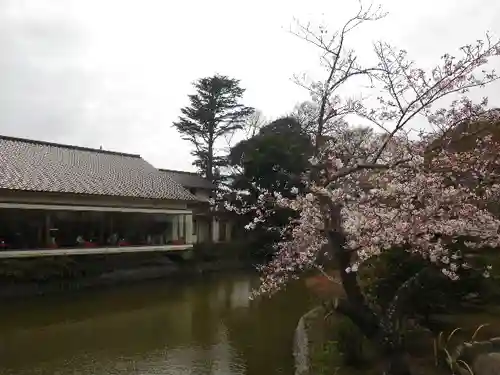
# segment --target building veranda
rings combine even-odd
[[[191,248],[193,243],[193,207],[199,206],[199,199],[180,184],[148,163],[138,155],[128,154],[0,136],[0,258],[35,256],[183,250]]]

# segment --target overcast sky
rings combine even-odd
[[[0,0],[0,134],[94,147],[139,154],[158,167],[191,170],[190,147],[171,126],[179,114],[180,108],[186,105],[192,82],[198,78],[218,73],[238,78],[247,90],[244,99],[245,104],[258,108],[270,119],[292,110],[294,105],[307,98],[307,93],[293,84],[291,80],[293,73],[314,72],[318,62],[316,52],[303,42],[287,32],[294,16],[304,21],[324,19],[333,30],[354,9],[356,2],[352,0],[255,0],[251,1],[197,0],[169,1],[157,0]],[[383,39],[396,44],[421,63],[428,64],[438,60],[444,52],[455,52],[459,46],[483,37],[487,29],[500,36],[500,2],[496,0],[382,0],[383,8],[390,13],[387,18],[365,27],[353,37],[350,44],[368,54],[372,40]],[[500,106],[500,84],[486,90],[493,104]]]

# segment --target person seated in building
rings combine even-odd
[[[78,246],[83,246],[85,243],[85,241],[82,235],[78,235],[76,239],[76,242]]]
[[[109,236],[107,241],[109,245],[116,246],[118,241],[119,237],[117,233],[114,233]]]
[[[121,238],[118,242],[118,246],[131,246],[131,245],[128,241],[127,242],[125,238]]]
[[[52,228],[49,230],[48,247],[51,248],[58,248],[57,240],[56,238],[58,231],[58,229],[56,228]]]
[[[88,239],[89,237],[88,242],[94,243],[97,243],[98,242],[98,238],[94,232],[91,232],[90,237],[89,235]]]
[[[58,248],[57,242],[55,236],[51,236],[49,239],[49,247],[52,248]]]

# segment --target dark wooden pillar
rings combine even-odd
[[[98,217],[99,231],[99,242],[102,247],[105,243],[105,226],[106,226],[105,222],[106,218],[106,214],[104,213],[99,213]]]
[[[51,230],[51,216],[50,211],[46,211],[44,215],[45,220],[44,223],[44,234],[45,232],[44,239],[44,243],[45,247],[50,247],[51,243],[50,239],[51,235],[50,228]]]
[[[44,239],[44,235],[45,219],[41,220],[36,218],[32,221],[34,222],[37,228],[37,240],[35,248],[36,247],[43,247]],[[23,233],[23,236],[30,235],[31,231],[32,225],[28,224],[28,233]],[[25,242],[29,244],[30,241],[26,239]],[[32,246],[27,246],[30,247]]]
[[[109,230],[109,237],[110,239],[114,232],[114,230],[113,214],[111,211],[108,216],[107,223]],[[116,244],[109,244],[112,246],[116,246]]]

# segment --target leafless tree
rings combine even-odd
[[[245,135],[245,139],[249,139],[255,136],[259,131],[265,124],[266,123],[266,119],[262,111],[260,110],[255,110],[252,115],[249,116],[246,122],[243,131],[244,129]]]
[[[322,140],[325,133],[325,127],[327,123],[353,112],[357,104],[357,100],[352,98],[344,98],[339,95],[339,89],[352,78],[362,76],[368,78],[376,71],[377,67],[365,67],[359,61],[354,49],[350,48],[347,42],[350,33],[367,21],[375,21],[385,17],[386,13],[383,12],[380,6],[376,7],[372,5],[364,7],[360,0],[357,13],[346,21],[340,29],[331,33],[323,26],[313,27],[310,23],[304,24],[296,20],[296,28],[290,32],[301,39],[319,48],[321,52],[321,66],[326,70],[326,78],[322,81],[309,81],[306,75],[294,77],[295,82],[300,86],[308,90],[313,101],[317,105],[316,126],[314,137],[316,152],[321,148]]]

